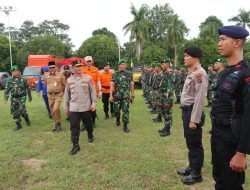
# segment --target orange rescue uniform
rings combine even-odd
[[[89,68],[88,69],[85,65],[85,67],[83,67],[83,73],[88,75],[91,76],[93,85],[95,86],[96,90],[97,94],[98,92],[98,87],[97,82],[100,81],[100,77],[98,68],[93,66],[92,66]]]
[[[111,81],[113,74],[113,73],[109,71],[109,72],[104,71],[104,72],[100,74],[100,80],[102,88],[102,93],[110,93],[110,89]]]

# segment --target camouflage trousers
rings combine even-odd
[[[171,128],[172,126],[172,113],[173,101],[173,97],[172,93],[162,93],[164,94],[160,94],[160,103],[161,103],[159,107],[160,109],[160,113],[162,116],[164,120],[164,127],[167,128]]]
[[[181,93],[181,89],[178,85],[178,87],[175,87],[175,92],[176,100],[179,101],[180,101]]]
[[[13,115],[13,119],[17,122],[21,122],[21,118],[20,116],[24,117],[22,118],[26,118],[28,117],[25,104],[26,102],[26,96],[22,96],[24,97],[19,97],[17,98],[11,97],[11,114]]]
[[[116,116],[120,116],[120,113],[121,109],[123,113],[122,116],[122,120],[124,124],[128,124],[129,122],[129,111],[130,95],[130,91],[128,90],[122,90],[114,93],[114,101],[113,106],[114,112]]]

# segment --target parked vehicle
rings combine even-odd
[[[135,67],[132,69],[133,79],[135,84],[137,85],[141,85],[142,75],[142,67],[138,66],[139,67]]]
[[[8,72],[0,72],[0,89],[4,89],[6,85],[6,83],[10,76]]]

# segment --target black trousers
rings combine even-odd
[[[88,134],[88,137],[93,137],[93,129],[91,115],[90,111],[85,111],[87,112],[70,112],[69,116],[70,124],[71,136],[71,140],[74,145],[77,145],[79,143],[80,127],[80,122],[83,121],[84,121],[85,126]]]
[[[203,112],[202,115],[201,123],[197,124],[197,128],[195,130],[191,130],[189,127],[190,119],[191,118],[192,106],[189,107],[183,108],[182,109],[182,117],[184,130],[184,134],[186,141],[186,145],[188,149],[188,154],[189,166],[192,170],[192,173],[196,174],[200,174],[203,166],[204,160],[204,151],[202,143],[202,127],[204,123],[205,119],[205,116]]]
[[[110,93],[103,93],[102,95],[102,99],[104,112],[108,112],[109,110],[109,101]],[[113,108],[113,104],[114,103],[110,102],[110,109],[112,114],[114,112]]]
[[[245,178],[245,172],[234,172],[230,167],[230,162],[233,156],[235,155],[237,147],[237,144],[228,142],[220,138],[216,137],[212,135],[211,140],[212,161],[213,169],[213,177],[215,181],[215,189],[218,190],[243,190],[242,184],[244,184]]]

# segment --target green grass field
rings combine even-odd
[[[206,107],[206,124],[203,129],[203,141],[205,152],[205,162],[203,170],[203,182],[192,186],[186,186],[181,183],[181,179],[176,173],[176,169],[180,167],[187,166],[187,151],[183,134],[182,124],[180,112],[180,108],[175,105],[173,113],[174,120],[171,135],[165,138],[159,137],[157,130],[164,124],[154,124],[151,119],[156,116],[149,114],[141,95],[142,91],[137,89],[135,103],[131,105],[129,130],[130,128],[130,133],[126,134],[122,131],[122,127],[116,127],[114,117],[105,121],[101,102],[99,99],[97,109],[98,114],[97,127],[94,132],[95,140],[93,144],[88,144],[86,132],[82,132],[80,138],[81,151],[74,156],[67,155],[71,147],[69,125],[64,116],[62,121],[63,131],[55,134],[51,131],[54,125],[50,119],[48,119],[42,97],[38,97],[33,92],[33,103],[27,103],[27,108],[32,124],[32,128],[27,128],[23,120],[23,129],[16,132],[13,131],[15,124],[11,117],[9,105],[4,107],[3,102],[3,91],[1,91],[0,116],[1,120],[0,127],[0,190],[13,189],[13,190],[20,189],[68,189],[113,189],[143,189],[186,190],[212,190],[214,183],[212,179],[211,170],[210,136],[208,132],[211,127],[209,116],[209,109]],[[247,170],[245,189],[250,189],[250,172]]]

